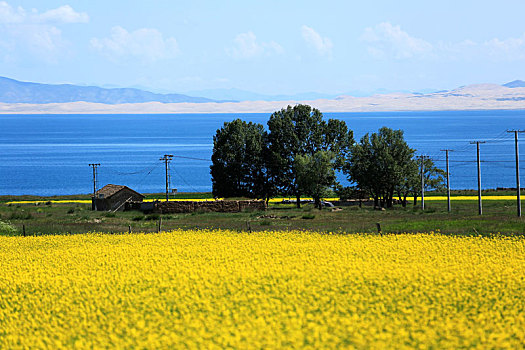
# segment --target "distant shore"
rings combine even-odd
[[[518,110],[525,109],[525,88],[509,88],[491,84],[472,85],[454,90],[427,94],[409,94],[403,93],[380,95],[365,97],[341,96],[335,99],[322,99],[307,101],[253,101],[214,103],[164,103],[158,102],[115,104],[109,104],[81,102],[37,104],[17,103],[0,103],[0,114],[183,114],[187,113],[198,114],[227,113],[271,113],[289,105],[302,104],[308,104],[325,112],[382,112],[405,111],[443,111],[466,110]]]

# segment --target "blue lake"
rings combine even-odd
[[[19,195],[23,194],[54,195],[88,193],[92,192],[92,172],[89,163],[99,163],[99,186],[110,183],[127,185],[141,193],[164,192],[164,165],[159,159],[165,154],[171,154],[175,156],[171,165],[171,186],[183,192],[212,190],[209,169],[213,135],[225,122],[237,118],[265,124],[270,114],[185,114],[181,115],[0,115],[0,194]],[[468,142],[478,140],[488,142],[481,145],[482,173],[482,184],[484,188],[515,187],[514,136],[507,133],[506,129],[525,129],[525,111],[466,111],[420,112],[342,113],[325,113],[325,118],[337,118],[345,121],[354,132],[356,140],[368,132],[374,132],[383,126],[404,130],[406,140],[418,153],[431,156],[439,166],[445,168],[443,148],[455,149],[450,155],[451,186],[455,189],[477,189],[476,147]],[[520,148],[522,165],[525,169],[525,153]],[[344,176],[340,176],[340,181],[345,182]]]

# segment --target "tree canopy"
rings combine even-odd
[[[214,197],[234,197],[265,198],[267,190],[267,180],[265,159],[267,134],[262,125],[237,119],[231,122],[225,122],[223,127],[217,131],[213,139],[214,145],[213,149],[211,170],[212,180],[212,189]]]
[[[269,118],[267,132],[262,125],[237,119],[226,123],[216,133],[213,139],[214,144],[211,169],[213,193],[217,197],[245,197],[267,199],[276,194],[296,197],[298,207],[302,194],[313,197],[317,208],[330,188],[338,189],[338,193],[361,198],[373,197],[376,206],[392,207],[395,194],[405,207],[407,196],[414,196],[414,204],[421,193],[421,174],[419,170],[420,162],[414,157],[415,151],[405,141],[403,131],[383,127],[376,133],[367,133],[355,144],[352,132],[343,121],[335,119],[323,120],[322,112],[309,106],[301,104],[274,112]],[[436,167],[430,159],[423,159],[425,190],[442,188],[444,172]],[[339,169],[344,172],[355,186],[344,189],[337,181],[336,173]]]
[[[413,157],[415,150],[410,148],[404,139],[403,131],[382,127],[378,133],[367,134],[362,137],[359,143],[355,144],[352,148],[345,169],[345,173],[347,174],[350,181],[356,183],[359,188],[368,191],[373,198],[376,206],[387,207],[392,207],[394,192],[399,185],[404,183],[409,176],[413,173]]]
[[[330,151],[334,156],[334,168],[341,168],[347,153],[353,142],[353,132],[348,129],[344,121],[330,119],[327,123],[323,119],[323,115],[319,110],[306,105],[296,105],[274,112],[270,117],[268,124],[269,133],[268,138],[269,159],[268,168],[272,181],[277,187],[280,193],[287,195],[294,195],[297,199],[297,205],[300,206],[300,196],[306,193],[298,179],[297,164],[296,160],[298,156],[313,156],[320,151]]]
[[[314,199],[314,203],[317,208],[321,209],[321,198],[325,196],[330,187],[334,187],[337,183],[334,167],[334,162],[335,158],[333,152],[321,150],[312,155],[297,155],[295,159],[295,167],[297,175],[297,185],[305,194],[310,196]]]

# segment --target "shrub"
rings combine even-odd
[[[0,221],[0,235],[13,235],[17,233],[17,231],[10,223],[2,221]]]
[[[67,214],[72,214],[76,211],[75,210],[74,208],[70,208],[67,212]]]
[[[103,215],[106,217],[110,217],[108,218],[116,217],[116,214],[111,212],[108,212]]]
[[[33,218],[31,214],[32,213],[21,211],[22,212],[17,211],[13,211],[9,217],[10,220],[29,220]]]
[[[315,215],[313,214],[306,214],[302,216],[302,219],[314,219],[315,217]]]
[[[158,220],[160,217],[160,215],[155,213],[156,214],[150,214],[145,217],[145,220],[151,221],[154,220]]]
[[[146,217],[143,215],[137,215],[139,216],[135,216],[131,219],[134,221],[140,221],[144,219]]]

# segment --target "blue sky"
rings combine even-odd
[[[183,92],[202,89],[235,88],[268,94],[290,94],[311,91],[326,93],[340,93],[381,89],[396,90],[451,89],[461,85],[476,83],[503,83],[516,79],[525,79],[525,0],[479,1],[286,1],[176,1],[160,0],[138,1],[71,1],[9,1],[0,1],[0,75],[21,80],[54,83],[93,84],[103,86],[139,86],[158,91]]]

